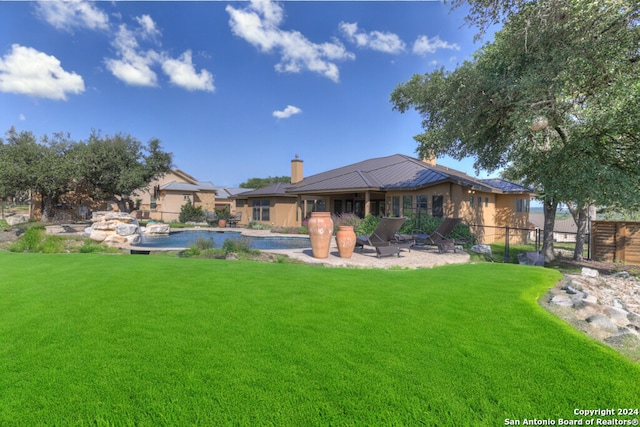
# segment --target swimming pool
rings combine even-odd
[[[273,236],[257,237],[244,235],[240,232],[226,231],[190,230],[172,232],[168,235],[158,236],[149,236],[143,234],[141,242],[135,246],[143,248],[156,248],[160,249],[175,248],[187,248],[195,244],[198,238],[213,239],[214,244],[214,248],[220,248],[226,239],[247,241],[250,248],[262,250],[277,249],[286,249],[307,248],[311,247],[309,238],[305,237],[287,236],[283,237],[279,236]]]

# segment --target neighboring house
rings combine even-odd
[[[225,207],[229,207],[229,212],[234,213],[236,212],[236,208],[237,200],[235,197],[241,193],[246,192],[252,190],[247,188],[234,188],[216,187],[217,195],[216,193],[215,208],[218,209],[224,209]]]
[[[217,190],[211,182],[203,182],[180,170],[176,169],[151,183],[147,188],[136,191],[131,198],[136,202],[139,218],[168,222],[178,221],[182,205],[189,201],[195,206],[199,206],[206,211],[213,211],[215,207]]]
[[[471,226],[474,233],[482,242],[489,243],[496,240],[504,240],[504,230],[496,227],[526,228],[529,223],[529,206],[532,190],[501,179],[476,179],[456,170],[437,165],[434,159],[422,161],[405,155],[397,154],[367,160],[303,178],[303,161],[297,158],[291,161],[291,184],[278,184],[236,195],[237,210],[242,210],[245,224],[250,220],[281,226],[298,225],[314,211],[328,211],[336,214],[353,213],[361,217],[370,214],[392,216],[404,216],[418,212],[438,217],[460,217]],[[510,234],[512,243],[522,242],[528,239],[527,232]]]
[[[569,217],[564,219],[556,220],[554,223],[554,227],[553,240],[556,242],[576,242],[577,226],[573,218]],[[529,217],[530,223],[531,224],[530,228],[544,230],[544,213],[531,213]],[[535,239],[535,230],[532,235]],[[589,227],[590,223],[588,222],[587,226]],[[586,233],[589,233],[588,228]]]

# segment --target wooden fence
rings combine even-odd
[[[612,262],[622,262],[630,264],[640,264],[640,222],[592,221],[592,259],[597,261]]]

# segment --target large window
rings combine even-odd
[[[403,195],[403,214],[405,217],[410,215],[413,211],[413,196],[409,195],[405,195],[404,197]]]
[[[263,200],[253,200],[252,207],[253,212],[252,213],[253,220],[258,221],[270,221],[270,201],[267,199]]]
[[[428,207],[428,196],[426,195],[418,195],[417,206],[418,210],[422,213],[427,213]]]
[[[395,218],[400,216],[400,196],[393,196],[392,199],[392,214]]]
[[[432,196],[432,216],[442,218],[444,214],[443,211],[443,196],[439,195],[436,195]]]

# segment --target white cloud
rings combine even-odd
[[[20,115],[19,113],[19,120],[22,121],[26,121],[26,117],[25,115],[21,113]]]
[[[140,26],[136,29],[131,31],[124,23],[120,26],[113,43],[118,55],[117,59],[111,58],[105,59],[105,64],[115,77],[130,85],[153,87],[158,86],[158,79],[153,67],[160,66],[173,84],[190,91],[200,90],[209,91],[214,91],[213,76],[209,71],[202,69],[198,74],[192,60],[192,53],[189,49],[176,59],[170,57],[164,52],[151,49],[146,50],[140,47],[139,40],[151,40],[155,41],[162,35],[155,23],[149,15],[134,18]]]
[[[38,15],[48,23],[56,28],[68,31],[78,28],[85,28],[93,30],[107,30],[109,27],[109,22],[108,15],[96,7],[94,2],[88,2],[77,0],[66,0],[64,1],[41,1],[37,3],[36,8]]]
[[[63,69],[59,60],[55,57],[29,47],[13,44],[11,52],[0,59],[0,91],[58,100],[66,100],[68,94],[79,94],[85,91],[84,81],[81,76],[73,72],[68,72]]]
[[[292,116],[293,115],[302,113],[302,110],[295,106],[289,105],[283,110],[279,111],[277,110],[272,113],[273,116],[277,118],[288,118]]]
[[[143,15],[143,16],[135,18],[141,28],[141,36],[145,39],[154,39],[157,37],[161,36],[161,32],[160,32],[152,18],[148,15]]]
[[[169,77],[172,83],[176,85],[191,91],[197,90],[214,91],[213,76],[208,71],[204,69],[197,73],[192,62],[192,54],[189,49],[177,59],[165,59],[162,65],[163,70]]]
[[[150,67],[158,60],[159,56],[155,51],[151,50],[145,52],[139,51],[139,47],[135,33],[127,29],[126,25],[122,24],[120,27],[113,44],[117,49],[120,59],[105,59],[106,67],[111,71],[114,76],[130,85],[141,86],[150,86],[152,87],[157,85],[157,75]]]
[[[459,51],[461,47],[456,43],[451,43],[442,40],[437,36],[430,38],[424,35],[420,35],[416,40],[413,45],[413,53],[420,55],[425,55],[428,53],[435,53],[439,49],[447,49]]]
[[[242,38],[263,52],[269,53],[275,50],[280,52],[281,60],[275,67],[277,71],[282,72],[298,73],[307,70],[318,73],[336,82],[339,81],[339,70],[335,61],[354,59],[355,55],[349,51],[337,40],[320,44],[313,43],[298,31],[288,31],[280,28],[284,13],[282,6],[268,0],[252,0],[250,4],[243,9],[237,9],[227,5],[226,10],[230,16],[229,24],[233,33],[237,36]]]
[[[350,42],[355,43],[358,47],[370,49],[386,53],[396,54],[404,51],[406,47],[405,43],[401,39],[397,34],[388,32],[372,31],[367,33],[359,28],[357,23],[352,23],[340,22],[339,27],[342,32]]]

